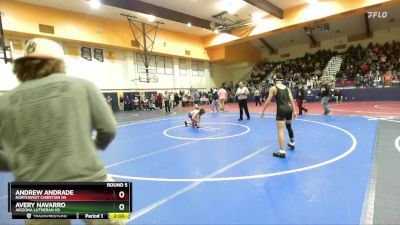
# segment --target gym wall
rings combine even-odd
[[[195,36],[166,30],[159,28],[153,52],[156,55],[172,58],[173,68],[173,73],[169,75],[158,74],[158,83],[144,83],[138,81],[139,75],[136,57],[137,48],[130,46],[133,37],[127,20],[116,20],[33,5],[7,0],[1,0],[0,9],[4,14],[3,21],[7,42],[12,42],[15,50],[14,58],[21,55],[23,46],[26,40],[35,37],[46,37],[56,41],[64,47],[68,74],[90,80],[103,90],[148,90],[201,88],[206,89],[212,86],[213,82],[210,78],[208,55],[204,48],[203,38]],[[0,91],[7,91],[17,86],[18,82],[12,71],[12,66],[1,61],[0,66]],[[80,56],[80,47],[99,48],[104,50],[104,62],[100,62],[92,58],[91,62]],[[199,61],[204,63],[203,73],[198,76],[192,69],[193,61]],[[39,24],[45,24],[54,27],[54,34],[39,32]],[[182,73],[179,67],[179,59],[186,59],[186,73]]]
[[[67,75],[83,78],[91,81],[99,88],[103,90],[148,90],[181,89],[195,88],[200,89],[206,89],[212,86],[214,81],[210,78],[209,65],[208,61],[201,61],[204,65],[204,69],[202,74],[198,75],[192,70],[192,61],[198,61],[193,59],[165,56],[172,59],[173,72],[171,75],[161,74],[157,74],[158,79],[158,83],[151,83],[139,82],[139,75],[137,57],[137,53],[129,50],[115,49],[103,49],[104,55],[104,62],[100,62],[92,57],[91,61],[86,60],[80,56],[80,48],[83,46],[59,42],[64,47],[67,70]],[[0,91],[7,91],[12,89],[19,84],[15,76],[12,72],[12,65],[0,61]],[[21,43],[21,47],[27,39],[15,37],[9,37],[8,39],[13,41],[13,43]],[[186,73],[183,72],[179,65],[179,59],[186,60]],[[22,49],[15,49],[15,57],[21,56]],[[89,45],[85,45],[93,50],[97,46]]]

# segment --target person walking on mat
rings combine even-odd
[[[299,84],[296,98],[297,105],[299,110],[299,114],[297,115],[302,115],[303,113],[301,112],[305,111],[307,113],[308,111],[309,110],[303,107],[303,102],[306,95],[306,93],[304,89],[304,86],[301,84]]]
[[[331,89],[329,84],[327,83],[325,83],[320,90],[321,101],[321,105],[323,106],[324,111],[323,115],[329,115],[331,111],[330,111],[328,107],[328,103],[330,99],[330,91]]]
[[[295,112],[295,106],[293,98],[290,90],[282,83],[283,77],[280,73],[275,80],[275,86],[270,88],[269,95],[262,110],[261,117],[262,118],[267,107],[271,101],[274,96],[277,105],[276,122],[278,130],[279,150],[278,152],[274,152],[273,157],[286,158],[284,146],[284,126],[286,125],[290,138],[290,142],[287,144],[291,151],[295,149],[294,134],[291,123],[297,116]]]

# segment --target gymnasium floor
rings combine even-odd
[[[175,113],[166,118],[162,111],[152,112],[132,112],[115,114],[119,124],[117,137],[105,152],[99,152],[111,175],[117,180],[133,181],[134,187],[134,212],[128,224],[366,224],[399,224],[400,181],[393,177],[400,166],[400,102],[352,102],[340,104],[330,104],[333,116],[321,116],[322,111],[318,102],[305,105],[310,109],[310,114],[301,116],[293,123],[296,141],[296,150],[292,152],[288,151],[286,160],[272,157],[272,152],[278,149],[273,103],[268,110],[269,114],[263,119],[259,118],[261,107],[250,106],[251,120],[238,122],[237,104],[228,104],[225,112],[212,113],[208,110],[202,121],[203,125],[202,129],[195,129],[182,125],[190,108],[177,108]],[[23,224],[23,221],[12,221],[8,219],[6,199],[6,182],[13,180],[9,173],[0,173],[0,198],[3,202],[0,206],[0,224]],[[72,224],[83,224],[79,220]]]

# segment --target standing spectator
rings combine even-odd
[[[170,112],[170,95],[166,90],[163,96],[162,96],[164,104],[165,109],[167,116]]]
[[[193,95],[194,102],[195,104],[199,104],[200,102],[200,94],[198,90],[196,89],[194,92],[194,97]]]
[[[163,108],[162,103],[162,94],[161,93],[157,93],[156,98],[156,107],[159,107],[157,108],[162,109]]]
[[[23,57],[15,60],[13,70],[21,84],[14,89],[0,97],[0,157],[4,162],[0,162],[0,168],[13,172],[16,182],[103,182],[110,181],[105,167],[97,152],[98,149],[106,149],[116,135],[116,122],[100,91],[89,81],[65,75],[64,53],[62,47],[55,42],[41,38],[35,38],[26,43],[23,53]],[[42,220],[27,220],[24,224],[31,225],[70,224],[70,220]],[[123,224],[123,222],[116,222],[97,220],[86,220],[85,224]],[[91,134],[93,130],[98,131],[94,141]]]
[[[139,100],[137,96],[134,98],[133,104],[134,110],[137,111],[140,109],[139,104]]]
[[[180,98],[177,92],[176,94],[175,92],[174,96],[174,100],[176,108],[177,107],[181,107],[179,103],[180,102]]]
[[[150,101],[150,109],[152,110],[156,110],[155,102],[156,96],[155,98],[154,94],[151,94]]]
[[[227,96],[227,92],[224,88],[223,86],[218,90],[219,104],[222,111],[224,110],[225,103]]]
[[[169,100],[170,104],[170,107],[173,108],[174,108],[174,95],[171,91],[170,94],[170,102]]]
[[[256,88],[256,90],[254,92],[254,98],[256,106],[261,106],[260,96],[260,92],[258,88]]]
[[[131,104],[130,97],[127,95],[126,94],[124,101],[124,108],[126,111],[130,110],[131,106]]]
[[[122,94],[119,99],[119,101],[120,111],[124,111],[124,98]]]
[[[303,109],[307,114],[308,110],[307,109],[303,107],[304,97],[305,99],[306,93],[304,87],[302,84],[299,84],[298,87],[296,99],[299,110],[299,115],[302,115]]]
[[[247,87],[246,88],[242,82],[240,82],[236,92],[236,95],[238,98],[240,113],[239,121],[243,120],[243,110],[245,111],[247,118],[248,121],[250,119],[250,115],[248,109],[247,100],[249,93],[249,91]]]
[[[320,91],[321,101],[321,105],[322,105],[324,110],[324,114],[322,115],[329,115],[330,113],[330,111],[328,107],[328,103],[330,99],[330,87],[328,83],[326,83],[321,87]]]
[[[212,93],[212,112],[219,112],[219,108],[218,93],[217,89],[214,89]]]
[[[106,100],[107,104],[108,104],[111,110],[112,111],[113,111],[112,104],[112,97],[111,99],[110,95],[107,95]]]

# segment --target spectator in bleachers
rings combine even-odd
[[[343,59],[340,70],[336,76],[336,81],[341,85],[363,87],[379,87],[378,82],[383,78],[376,74],[381,74],[385,71],[389,70],[393,73],[400,70],[400,42],[394,41],[383,45],[376,43],[377,44],[370,43],[364,48],[359,44],[355,46],[350,46],[343,55]],[[319,88],[319,84],[323,71],[330,59],[339,53],[328,50],[320,50],[313,54],[307,53],[302,57],[278,62],[270,62],[263,60],[254,66],[249,79],[243,81],[248,83],[249,90],[258,85],[269,86],[273,85],[273,81],[277,74],[282,73],[286,80],[304,84],[310,89],[315,89]],[[237,82],[234,86],[232,83],[232,90],[238,88]],[[228,81],[223,83],[227,85]],[[291,85],[292,89],[295,86]]]
[[[331,88],[329,84],[328,83],[324,83],[321,88],[320,91],[321,101],[321,105],[322,105],[324,110],[324,114],[322,115],[329,115],[330,113],[330,111],[328,107],[328,103],[330,99],[331,93]]]
[[[393,77],[391,71],[386,71],[386,74],[384,76],[384,86],[386,87],[390,87],[392,83]]]
[[[333,92],[333,96],[335,99],[337,104],[342,102],[343,98],[343,97],[339,89],[334,89]]]

